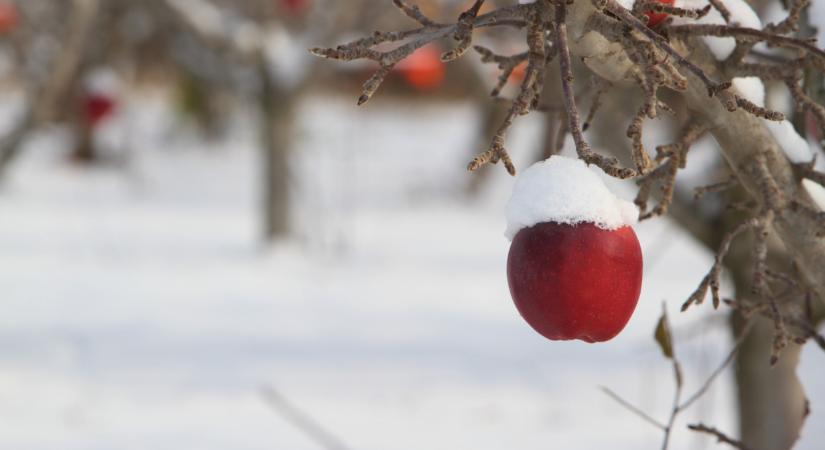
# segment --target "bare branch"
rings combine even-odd
[[[425,16],[417,5],[409,5],[405,0],[393,0],[393,4],[399,9],[408,17],[413,20],[426,27],[437,27],[438,24]]]
[[[748,335],[753,325],[753,322],[748,322],[743,328],[739,334],[731,350],[727,356],[722,362],[711,374],[697,391],[686,399],[683,403],[679,405],[678,409],[682,411],[687,409],[705,394],[716,379],[734,360],[738,352]]]
[[[347,450],[349,447],[338,438],[325,429],[318,421],[299,409],[291,403],[275,389],[269,386],[265,386],[260,389],[260,395],[264,402],[275,412],[304,432],[305,435],[310,438],[323,448],[327,450]]]
[[[475,20],[478,15],[479,11],[485,0],[476,0],[474,4],[468,10],[461,14],[458,21],[456,31],[453,38],[458,41],[458,45],[452,50],[443,54],[441,57],[442,61],[447,62],[453,61],[461,57],[471,46]]]
[[[601,386],[600,389],[606,394],[618,403],[636,415],[650,424],[662,430],[666,430],[666,426],[651,417],[643,411],[628,402],[607,387]]]
[[[573,136],[577,152],[580,158],[588,164],[594,164],[610,175],[619,178],[629,178],[637,175],[632,169],[619,167],[618,160],[600,155],[592,151],[584,138],[580,122],[580,118],[573,89],[573,78],[569,46],[568,43],[566,19],[567,15],[567,5],[560,1],[555,4],[555,12],[556,44],[559,54],[562,87],[564,103],[567,111],[568,127]]]
[[[725,443],[731,446],[740,450],[751,450],[739,441],[733,439],[729,437],[720,431],[715,428],[706,426],[706,425],[700,423],[698,424],[694,424],[688,425],[688,428],[694,431],[702,433],[709,434],[717,438],[717,441],[721,443]]]

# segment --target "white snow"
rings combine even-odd
[[[764,85],[761,79],[757,77],[738,77],[731,80],[733,86],[738,92],[740,96],[759,106],[764,107],[766,94]]]
[[[472,449],[567,450],[660,448],[662,434],[600,392],[597,386],[606,385],[661,421],[668,417],[673,391],[672,370],[651,337],[664,298],[668,301],[688,394],[697,389],[730,349],[725,314],[703,306],[679,315],[678,308],[712,264],[712,255],[667,219],[647,221],[635,227],[645,256],[645,283],[636,313],[620,337],[597,347],[578,342],[547,342],[524,324],[508,297],[505,273],[507,242],[499,238],[501,196],[514,182],[502,169],[494,172],[483,196],[473,202],[453,191],[469,177],[463,169],[472,143],[475,103],[402,107],[379,96],[370,109],[357,109],[351,97],[337,98],[322,94],[300,104],[294,173],[301,237],[267,249],[259,241],[260,154],[251,117],[239,114],[226,141],[204,142],[180,132],[171,111],[141,102],[122,125],[132,127],[134,155],[128,166],[77,167],[66,163],[62,140],[43,137],[29,144],[0,184],[0,289],[3,305],[0,321],[0,448],[34,450],[154,449],[161,450],[315,450],[320,448],[262,400],[260,386],[272,386],[355,450]],[[714,439],[686,430],[686,423],[705,422],[735,434],[735,390],[728,369],[697,404],[682,415],[673,430],[672,450],[716,448]],[[825,393],[822,351],[807,344],[798,372],[814,408],[796,450],[821,449]],[[529,117],[515,125],[509,143],[519,167],[531,158],[543,121]]]
[[[311,46],[311,42],[305,41],[306,37],[288,32],[284,26],[276,23],[266,27],[263,32],[263,39],[264,53],[270,75],[279,83],[283,84],[288,88],[296,86],[305,76],[317,59],[306,50]]]
[[[783,149],[790,162],[797,164],[810,162],[813,156],[809,143],[797,133],[794,127],[788,120],[778,121],[763,120],[767,127],[777,141],[778,145]]]
[[[825,211],[825,187],[811,180],[803,179],[802,184],[816,204],[822,211]]]
[[[792,163],[801,163],[810,162],[813,157],[810,145],[803,137],[798,134],[793,126],[788,120],[778,121],[774,121],[763,119],[763,122],[774,137],[781,148]],[[761,107],[765,107],[765,88],[763,82],[757,77],[739,77],[732,80],[733,86],[739,93],[744,98]]]
[[[510,199],[506,207],[507,228],[505,234],[511,240],[521,229],[545,222],[572,224],[588,222],[605,229],[614,229],[635,224],[638,218],[638,208],[632,203],[619,198],[610,191],[598,174],[587,167],[582,160],[560,156],[553,156],[548,159],[534,164],[518,176]]]
[[[819,19],[814,25],[817,31],[817,35],[816,36],[818,40],[817,46],[821,48],[825,40],[825,22],[823,22],[823,18],[825,18],[825,2],[815,0],[810,2],[808,9],[808,17]]]
[[[757,29],[762,29],[762,22],[758,16],[745,0],[721,0],[731,13],[731,22],[736,23],[740,26]],[[708,46],[711,51],[718,60],[725,60],[733,51],[735,47],[735,40],[732,38],[704,37],[702,39]],[[724,25],[725,21],[719,12],[712,7],[708,14],[699,19],[694,19],[674,17],[674,24],[688,24],[692,23],[701,24],[711,24]],[[675,6],[688,9],[699,9],[704,7],[708,4],[706,0],[675,0]]]
[[[633,6],[634,6],[635,0],[617,0],[617,3],[624,8],[630,10],[632,10]]]
[[[113,97],[117,97],[121,88],[120,77],[113,69],[101,66],[89,70],[84,79],[84,86],[88,93]]]

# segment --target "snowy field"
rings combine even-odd
[[[167,110],[149,103],[126,112],[106,133],[110,142],[131,142],[112,165],[85,169],[66,163],[60,132],[47,132],[28,143],[25,153],[0,184],[0,449],[307,450],[321,448],[268,403],[262,391],[273,388],[354,450],[644,449],[660,447],[660,432],[619,406],[598,389],[605,385],[662,421],[668,416],[673,388],[671,368],[650,337],[664,300],[677,327],[677,350],[686,368],[686,393],[692,393],[723,358],[730,344],[721,314],[713,315],[708,304],[679,315],[678,308],[710,266],[711,257],[666,220],[648,221],[637,228],[646,259],[645,282],[638,310],[625,331],[610,343],[594,345],[545,341],[520,320],[506,287],[503,206],[513,182],[499,169],[478,200],[460,196],[476,117],[471,105],[422,105],[400,111],[398,105],[380,101],[357,111],[350,100],[315,99],[303,105],[294,167],[297,237],[267,248],[259,242],[259,159],[251,128],[241,118],[224,143],[208,144],[169,131],[177,126]],[[714,441],[682,430],[688,421],[700,420],[735,434],[732,384],[727,371],[705,398],[679,420],[672,449],[716,448]],[[825,441],[825,355],[810,346],[804,351],[800,373],[814,407],[798,449],[815,450]],[[514,133],[510,145],[522,168],[539,134],[530,117]],[[628,186],[616,186],[625,198],[633,196]],[[323,128],[308,128],[310,117]]]

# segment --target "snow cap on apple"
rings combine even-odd
[[[587,222],[592,223],[603,229],[612,230],[635,224],[639,214],[638,208],[632,203],[616,197],[607,187],[599,176],[585,165],[582,160],[558,156],[553,156],[548,159],[534,164],[526,170],[517,178],[512,195],[506,207],[507,228],[505,234],[511,241],[520,230],[544,222],[553,222],[572,225]]]
[[[635,205],[619,198],[609,191],[600,177],[578,159],[555,156],[535,164],[522,173],[516,182],[513,194],[507,206],[507,236],[512,240],[507,263],[508,282],[512,298],[519,312],[532,328],[550,340],[566,340],[579,339],[590,343],[611,340],[623,329],[635,309],[641,289],[642,271],[642,257],[640,245],[631,226],[637,221],[638,211]]]

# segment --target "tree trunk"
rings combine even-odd
[[[778,362],[774,367],[769,366],[774,330],[772,321],[765,318],[755,318],[755,323],[741,347],[736,357],[735,368],[741,439],[751,450],[779,450],[790,449],[798,439],[803,425],[806,412],[806,398],[801,384],[796,373],[802,346],[792,343],[784,349]],[[737,315],[731,318],[731,328],[737,337],[744,323]],[[737,283],[737,292],[749,286]]]
[[[264,157],[263,207],[264,221],[264,236],[267,241],[286,236],[290,230],[290,188],[289,152],[292,141],[293,112],[295,104],[295,95],[277,87],[262,62],[260,70],[263,85],[261,101],[263,115],[262,134]]]
[[[97,159],[97,152],[95,151],[93,133],[90,124],[84,120],[73,120],[72,126],[77,134],[77,140],[72,155],[72,159],[77,162],[86,163],[91,163]]]

